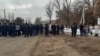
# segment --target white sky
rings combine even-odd
[[[43,20],[49,19],[48,18],[46,15],[45,9],[46,10],[45,8],[47,4],[51,1],[54,1],[52,0],[0,0],[0,13],[1,11],[0,16],[3,16],[3,9],[6,9],[6,14],[13,13],[14,12],[15,13],[15,17],[29,18],[31,18],[31,21],[34,22],[35,18],[38,17],[42,17],[42,21]],[[55,13],[53,16],[53,19],[55,19]],[[16,11],[13,10],[16,9]]]

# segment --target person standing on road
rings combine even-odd
[[[28,27],[29,32],[29,36],[32,36],[33,35],[32,32],[33,29],[32,24],[29,24],[29,29]]]
[[[62,34],[64,34],[64,25],[62,23],[60,29]]]
[[[80,36],[84,36],[84,25],[82,24],[78,27],[80,27]]]
[[[29,26],[26,22],[26,24],[24,24],[23,28],[24,32],[24,36],[27,37],[29,37]]]
[[[76,23],[74,23],[71,25],[72,37],[76,37],[77,31],[77,27]]]
[[[39,25],[37,23],[36,28],[36,35],[40,34],[39,33]]]
[[[85,34],[86,32],[85,36],[88,36],[90,32],[89,24],[88,26],[86,23],[85,28]]]
[[[2,24],[0,22],[0,36],[2,36]]]
[[[21,34],[20,29],[20,25],[18,24],[15,25],[16,29],[16,36],[20,36]]]
[[[43,34],[43,25],[41,23],[39,26],[39,30],[40,34]]]
[[[34,33],[32,33],[34,37],[36,34],[36,25],[35,24],[31,27],[33,28],[32,32]]]
[[[49,36],[49,28],[48,24],[45,24],[45,35],[46,37]]]
[[[10,28],[10,33],[11,37],[15,37],[16,27],[15,28],[15,23],[11,23],[10,27],[9,30]]]
[[[2,26],[2,34],[5,38],[7,35],[7,28],[8,28],[6,23],[5,22]]]
[[[52,32],[55,37],[56,34],[56,25],[54,24],[50,27],[52,28]]]
[[[57,33],[59,36],[59,32],[60,28],[59,25],[55,26],[57,27],[56,35]]]

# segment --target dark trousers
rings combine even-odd
[[[18,36],[22,35],[21,34],[20,30],[16,30],[16,35]]]
[[[72,31],[72,37],[76,37],[76,31]]]
[[[2,31],[2,34],[5,38],[7,35],[7,31]]]
[[[85,34],[85,32],[81,30],[80,31],[80,36],[84,36]]]
[[[49,36],[49,33],[48,35],[49,31],[45,31],[45,36]]]

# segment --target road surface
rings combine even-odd
[[[1,37],[0,40],[0,56],[85,56],[83,55],[78,51],[70,46],[65,41],[66,38],[65,37],[57,36],[56,37],[52,36],[51,37],[37,36],[33,37],[25,38],[22,36],[20,37],[12,38],[8,37],[8,38]]]

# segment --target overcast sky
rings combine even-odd
[[[45,10],[46,5],[51,1],[54,1],[52,0],[0,0],[0,13],[1,11],[0,16],[3,16],[3,9],[6,9],[6,14],[13,13],[14,11],[16,18],[17,16],[20,17],[27,18],[31,18],[33,23],[36,17],[42,17],[42,20],[48,19],[47,18]],[[55,15],[54,14],[53,19],[55,19]],[[15,8],[16,10],[17,11],[14,10]]]

